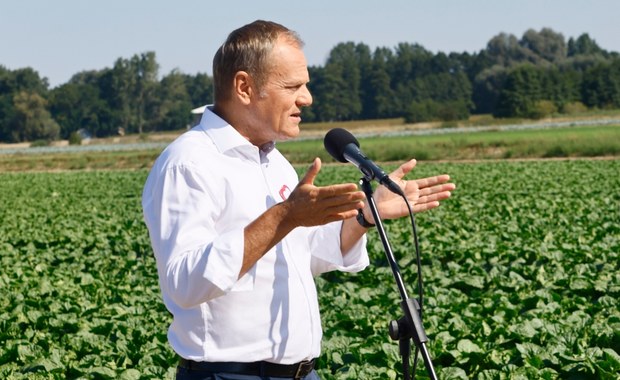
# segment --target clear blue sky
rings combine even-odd
[[[520,39],[526,30],[548,27],[568,38],[587,33],[605,50],[620,51],[620,0],[333,0],[250,0],[244,1],[178,0],[0,0],[0,64],[10,69],[31,67],[48,79],[52,87],[67,82],[76,72],[111,67],[116,59],[148,51],[155,51],[162,76],[175,68],[190,75],[199,72],[211,74],[211,58],[231,30],[259,18],[275,21],[299,32],[306,43],[305,52],[310,65],[323,65],[331,49],[340,42],[362,42],[372,47],[395,47],[399,42],[418,43],[433,52],[476,52],[484,48],[490,39],[501,32],[511,33]]]

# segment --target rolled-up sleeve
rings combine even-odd
[[[358,272],[369,266],[369,260],[366,245],[367,240],[366,235],[359,239],[350,250],[343,255],[340,249],[340,234],[342,226],[342,222],[335,222],[322,226],[314,228],[310,235],[310,243],[312,254],[312,271],[313,275],[317,275],[327,272],[337,270],[345,272]]]
[[[162,170],[156,175],[149,176],[145,185],[142,202],[144,215],[157,262],[162,291],[174,302],[181,307],[189,308],[224,294],[236,284],[242,263],[244,246],[243,225],[224,231],[216,231],[216,216],[223,201],[210,192],[201,173],[190,166],[177,166]]]

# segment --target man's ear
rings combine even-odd
[[[234,91],[233,95],[239,99],[243,104],[248,104],[253,96],[254,86],[253,81],[251,77],[246,71],[240,71],[235,74],[234,80]]]

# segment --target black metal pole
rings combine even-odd
[[[372,196],[373,190],[369,179],[363,177],[360,181],[361,186],[366,196],[367,201],[375,222],[376,227],[383,244],[385,252],[395,280],[401,299],[401,307],[405,316],[397,321],[390,324],[390,335],[393,340],[401,340],[401,348],[407,346],[402,340],[407,340],[412,339],[422,354],[426,368],[431,379],[436,380],[437,378],[430,356],[426,347],[426,343],[428,340],[423,327],[419,312],[420,307],[417,301],[408,297],[406,289],[397,263],[379,215],[377,207]],[[403,361],[410,359],[407,357],[403,357]]]

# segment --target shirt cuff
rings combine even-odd
[[[340,249],[340,234],[342,226],[342,222],[334,222],[318,228],[313,232],[312,247],[313,256],[312,259],[312,269],[314,275],[330,271],[337,270],[345,272],[357,272],[362,270],[369,265],[369,260],[366,245],[367,239],[365,234],[356,242],[350,250],[343,255]]]
[[[222,291],[226,293],[232,290],[250,290],[253,288],[255,275],[254,268],[239,278],[239,273],[241,269],[243,261],[244,245],[244,229],[235,229],[221,235],[213,241],[213,245],[207,255],[208,255],[204,273],[204,277],[208,279],[217,287]]]

